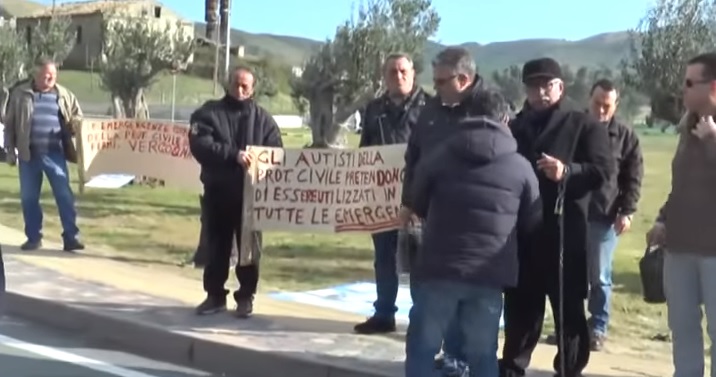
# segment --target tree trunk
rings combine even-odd
[[[678,124],[685,110],[683,106],[681,98],[675,96],[657,95],[652,97],[650,102],[651,112],[652,116],[657,119],[661,119],[671,125],[674,125]]]
[[[312,144],[307,147],[312,148],[346,148],[348,140],[347,135],[348,130],[343,124],[357,111],[364,106],[369,101],[375,97],[374,91],[368,91],[362,95],[355,101],[348,105],[334,106],[335,97],[332,91],[328,90],[324,90],[309,98],[309,125],[312,131]]]
[[[8,102],[9,98],[9,91],[7,87],[4,86],[0,88],[0,121],[4,120]],[[2,145],[0,145],[0,150],[2,147]]]
[[[312,148],[331,148],[337,146],[339,134],[339,130],[335,130],[336,126],[334,122],[334,94],[332,90],[322,90],[314,94],[309,100],[309,115],[310,119],[309,124],[312,130],[312,143],[307,147]]]
[[[112,101],[111,116],[116,119],[119,119],[126,118],[126,114],[125,113],[122,99],[117,95],[113,95],[112,97]]]
[[[123,112],[126,118],[135,119],[149,119],[149,114],[148,107],[144,93],[143,89],[139,89],[134,95],[124,96],[121,100]]]

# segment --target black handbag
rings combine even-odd
[[[653,248],[647,247],[644,255],[639,262],[639,268],[642,285],[643,296],[645,303],[658,304],[665,303],[666,299],[664,289],[664,259],[665,249],[661,247]]]

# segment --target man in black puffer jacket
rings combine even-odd
[[[226,88],[226,96],[219,100],[209,101],[191,115],[189,141],[192,154],[201,166],[201,180],[204,186],[202,214],[206,218],[202,225],[206,227],[209,249],[207,264],[204,269],[203,282],[207,297],[196,309],[198,315],[211,314],[226,310],[226,296],[229,292],[224,288],[228,276],[233,244],[241,245],[240,234],[243,212],[243,187],[246,172],[251,163],[251,158],[246,151],[248,145],[283,147],[280,131],[273,117],[252,99],[256,76],[248,67],[239,67],[232,70]],[[253,311],[253,301],[259,278],[259,265],[255,262],[245,266],[237,263],[236,272],[241,288],[233,294],[237,304],[236,315],[241,318],[249,317]],[[260,236],[256,235],[256,247],[260,249]]]
[[[432,376],[433,357],[440,349],[441,343],[451,321],[457,318],[462,338],[463,355],[473,376],[498,376],[497,348],[503,289],[517,285],[518,275],[518,236],[531,232],[542,219],[538,180],[529,162],[517,152],[517,145],[507,126],[509,106],[499,93],[487,91],[476,94],[472,102],[484,111],[485,116],[471,117],[457,122],[452,133],[439,148],[423,159],[416,168],[411,188],[412,209],[418,217],[425,219],[423,226],[423,247],[414,266],[413,284],[417,285],[407,336],[405,374],[411,377]]]

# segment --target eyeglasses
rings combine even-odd
[[[459,75],[454,75],[443,78],[433,78],[434,85],[438,87],[439,87],[443,86],[457,77]]]
[[[541,89],[550,90],[560,81],[558,80],[553,79],[548,81],[542,80],[533,80],[526,83],[525,84],[526,88],[532,90],[537,90]]]
[[[706,79],[698,80],[686,79],[684,83],[684,86],[687,88],[691,88],[697,85],[704,84],[708,84],[712,82],[712,80],[704,80]]]

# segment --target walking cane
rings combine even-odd
[[[558,218],[559,246],[558,285],[558,294],[559,308],[558,317],[559,321],[558,330],[558,344],[560,356],[559,369],[559,373],[560,377],[566,377],[566,372],[564,330],[564,202],[566,190],[567,176],[558,184],[558,193],[555,206],[555,213]]]

